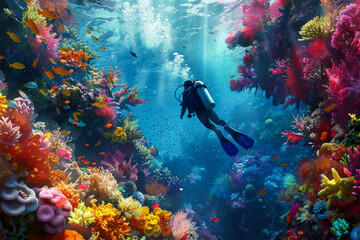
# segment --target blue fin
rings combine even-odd
[[[225,130],[233,137],[236,142],[246,150],[252,147],[255,141],[248,136],[240,132],[235,130],[228,126],[225,126]]]

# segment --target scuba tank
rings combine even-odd
[[[201,81],[197,80],[194,83],[194,88],[204,106],[206,110],[210,111],[211,110],[215,107],[215,103],[208,91],[205,84]]]

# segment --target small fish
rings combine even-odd
[[[104,152],[100,152],[99,155],[104,155],[106,153]]]
[[[23,91],[19,90],[18,91],[21,97],[26,98],[24,99],[29,99],[29,98]]]
[[[107,103],[105,102],[97,102],[93,103],[90,105],[102,108],[103,107],[107,106]]]
[[[91,30],[93,29],[93,28],[87,25],[86,27]]]
[[[49,57],[50,62],[54,64],[55,66],[56,64],[55,60]]]
[[[80,19],[82,21],[86,21],[84,19]]]
[[[160,206],[158,205],[160,204],[156,203],[151,207],[154,209],[158,208]]]
[[[56,108],[56,112],[59,116],[60,114],[60,110],[57,106]]]
[[[151,101],[149,99],[145,99],[145,101]]]
[[[83,145],[86,147],[87,147],[90,145],[88,144]]]
[[[100,31],[98,29],[96,32],[100,33]]]
[[[60,47],[59,50],[63,52],[68,52],[70,49],[64,46],[62,47]]]
[[[289,164],[287,163],[281,163],[280,166],[287,166]]]
[[[257,195],[262,195],[268,192],[268,190],[264,189],[262,189],[258,191]]]
[[[9,64],[9,68],[10,67],[17,69],[24,69],[25,67],[26,66],[22,64],[17,62],[13,62],[15,63]]]
[[[49,90],[54,90],[59,88],[59,86],[54,86]]]
[[[69,134],[71,132],[69,131],[63,130],[65,131],[61,131],[61,134],[64,135],[64,136]]]
[[[291,208],[289,212],[289,215],[287,219],[286,218],[287,222],[287,225],[289,225],[289,224],[295,217],[298,213],[298,212],[301,208],[300,209],[300,204],[296,203],[291,207]]]
[[[25,19],[26,24],[29,29],[35,34],[38,35],[40,34],[39,30],[37,26],[34,22],[34,21],[28,19],[28,15]]]
[[[49,78],[52,79],[54,79],[54,75],[51,71],[47,71],[43,73]]]
[[[328,112],[334,109],[336,105],[337,104],[332,104],[328,106],[323,110],[326,112]]]
[[[136,99],[136,98],[138,95],[136,92],[132,97],[133,100]]]
[[[76,121],[71,124],[75,125],[78,125],[80,123]]]
[[[0,60],[4,59],[4,56],[0,55]]]
[[[328,133],[327,132],[323,132],[321,135],[320,140],[325,141],[327,139]]]
[[[66,204],[67,200],[66,198],[62,197],[62,199],[61,197],[57,203],[56,203],[55,207],[60,208],[64,205]]]
[[[101,140],[99,141],[95,144],[95,146],[99,146],[102,142]]]
[[[99,41],[97,40],[99,39],[94,36],[90,36],[96,41]]]
[[[51,11],[38,9],[38,13],[51,20],[53,19],[57,19],[58,17],[56,13]]]
[[[72,95],[71,94],[69,90],[67,89],[62,89],[62,91],[61,91],[63,95],[68,96]]]
[[[60,75],[67,76],[71,74],[72,72],[73,74],[73,69],[69,70],[69,71],[62,67],[58,67],[54,68],[53,66],[52,70],[53,70],[55,74]]]
[[[106,39],[106,36],[103,36],[104,39]]]
[[[69,104],[70,102],[70,100],[66,100],[65,103],[65,104]]]
[[[300,236],[304,234],[303,231],[298,231],[298,233],[296,233]]]
[[[80,184],[80,186],[79,184],[77,188],[81,190],[87,190],[89,187],[82,184]]]
[[[30,0],[23,0],[27,3],[30,4]]]
[[[136,58],[137,58],[137,54],[135,52],[131,51],[130,50],[131,55]]]
[[[43,37],[39,37],[40,40],[45,44],[47,44],[47,42]]]
[[[278,159],[278,155],[276,155],[274,156],[272,161],[276,161]]]
[[[38,85],[34,82],[29,82],[25,84],[24,87],[32,89],[38,88]]]
[[[7,100],[8,105],[13,108],[17,108],[18,107],[17,103],[13,100]]]
[[[43,135],[43,138],[46,142],[51,136],[51,132],[48,132]]]
[[[99,49],[103,50],[107,50],[106,49],[105,47],[99,47]]]
[[[105,128],[109,128],[113,126],[111,125],[113,124],[109,123],[105,125]]]
[[[216,217],[211,220],[212,222],[216,222],[220,220],[218,217]]]
[[[89,34],[91,34],[91,32],[89,30],[85,31]]]
[[[33,63],[33,68],[36,68],[38,64],[39,58],[38,58],[34,60]]]
[[[15,42],[20,43],[20,38],[14,33],[7,31],[6,34]]]

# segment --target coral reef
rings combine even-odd
[[[324,17],[322,16],[318,16],[311,20],[303,26],[302,27],[300,32],[299,33],[302,37],[303,38],[299,41],[310,40],[317,38],[320,38],[325,39],[328,34],[335,31],[335,29],[332,22],[333,22],[332,17],[328,15]]]
[[[69,224],[78,224],[83,226],[88,227],[92,224],[95,223],[95,219],[91,210],[91,208],[85,206],[84,203],[81,202],[72,212],[70,212]]]
[[[336,239],[340,239],[344,236],[348,235],[349,233],[348,228],[349,230],[349,223],[344,219],[338,218],[332,223],[331,232],[336,238]]]

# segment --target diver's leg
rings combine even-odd
[[[228,125],[225,125],[224,128],[234,139],[239,145],[246,149],[248,149],[252,147],[255,141],[248,136],[232,128]]]
[[[221,131],[214,125],[210,122],[209,117],[209,111],[208,111],[204,109],[200,109],[202,110],[197,110],[196,113],[197,116],[203,125],[209,129],[213,130],[219,139],[224,150],[229,156],[235,156],[238,152],[239,151],[233,143],[223,135]]]
[[[209,117],[211,121],[218,125],[223,126],[227,125],[225,121],[219,118],[215,111],[213,110],[211,110],[209,114]]]

